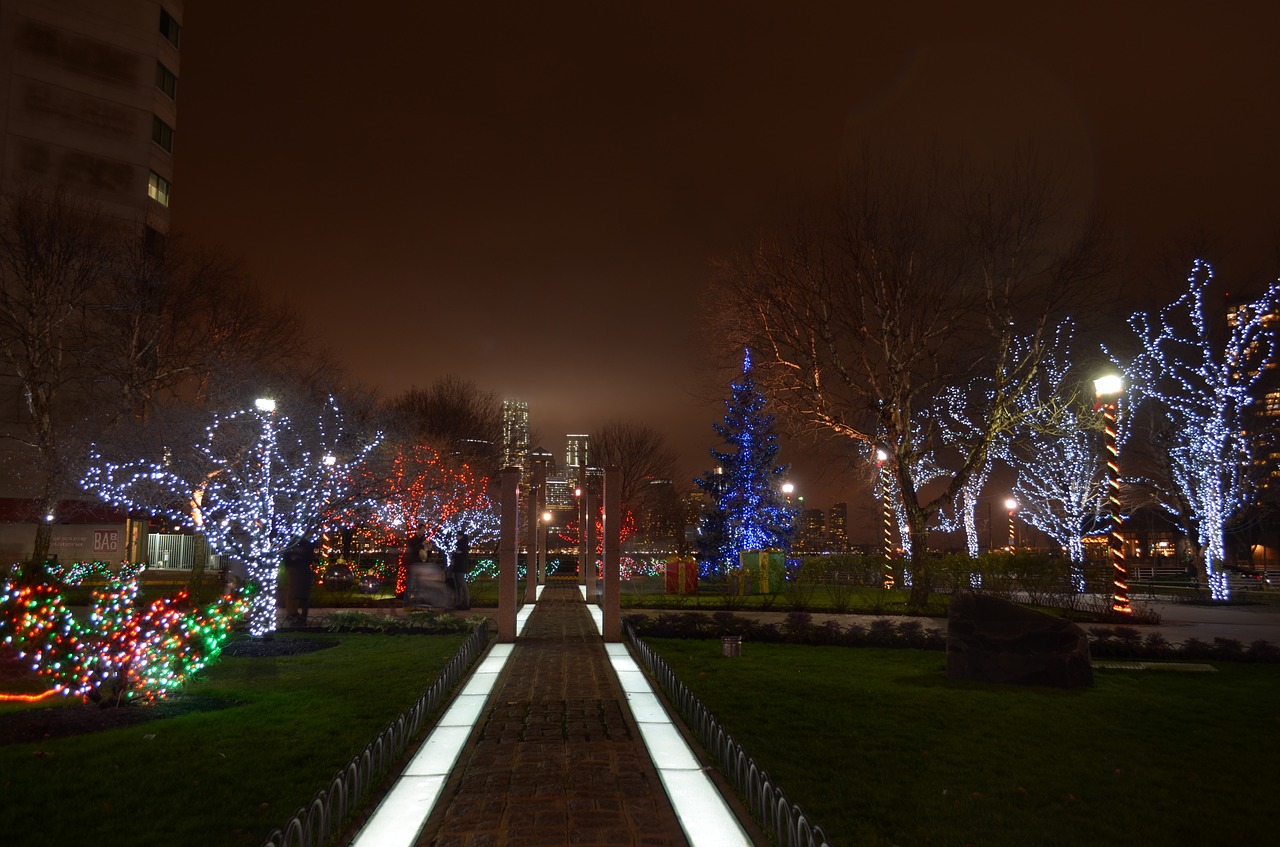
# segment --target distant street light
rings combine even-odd
[[[1128,615],[1132,613],[1128,593],[1127,572],[1121,527],[1122,519],[1119,491],[1119,478],[1117,428],[1118,398],[1123,389],[1123,381],[1120,375],[1106,374],[1094,380],[1098,406],[1103,411],[1105,448],[1107,453],[1108,509],[1110,520],[1109,547],[1112,568],[1113,595],[1111,608],[1113,612]]]
[[[255,399],[255,407],[260,411],[270,413],[276,411],[276,403],[274,399],[264,397]]]
[[[1005,500],[1005,506],[1008,511],[1009,519],[1009,530],[1008,535],[1010,552],[1016,548],[1016,536],[1015,513],[1019,506],[1018,501],[1011,497]]]

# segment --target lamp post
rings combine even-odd
[[[892,589],[895,583],[892,567],[892,556],[893,552],[892,537],[891,505],[889,487],[888,452],[878,447],[875,453],[878,467],[883,519],[883,548],[884,564],[883,587],[887,590]]]
[[[1119,495],[1119,480],[1117,426],[1118,398],[1123,389],[1123,379],[1117,374],[1106,374],[1094,380],[1097,403],[1103,414],[1105,447],[1107,454],[1108,508],[1110,520],[1109,547],[1113,589],[1111,608],[1114,613],[1127,615],[1132,613],[1128,594],[1127,573],[1121,528],[1122,518]]]
[[[781,490],[784,495],[788,506],[790,506],[792,502],[792,495],[795,489],[794,483],[786,482],[781,485]]]
[[[1008,546],[1011,553],[1016,547],[1016,533],[1015,514],[1019,504],[1015,498],[1009,497],[1005,502],[1005,506],[1008,512],[1009,523],[1008,524]]]
[[[545,511],[540,514],[540,519],[538,543],[538,566],[539,582],[545,584],[546,580],[547,552],[548,527],[552,517],[551,511]]]

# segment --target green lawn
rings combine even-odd
[[[836,845],[992,845],[1025,846],[1258,844],[1272,841],[1280,759],[1280,665],[1217,664],[1219,673],[1097,671],[1094,688],[1076,692],[948,681],[944,673],[945,655],[939,652],[743,644],[741,659],[722,659],[718,641],[648,640],[729,731]]]
[[[462,635],[428,636],[331,635],[339,646],[302,655],[271,658],[221,658],[185,693],[209,699],[224,708],[195,712],[99,733],[0,747],[0,841],[9,847],[58,844],[127,845],[256,845],[329,781],[333,774],[424,692],[463,643]]]

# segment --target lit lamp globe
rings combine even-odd
[[[257,398],[255,401],[255,406],[259,411],[268,413],[276,411],[276,404],[273,398]]]
[[[1006,509],[1011,512],[1016,510],[1019,504],[1017,500],[1013,498],[1008,498],[1005,502]]]
[[[789,497],[795,490],[795,486],[791,482],[787,482],[782,485],[781,489],[783,494]]]
[[[1121,393],[1123,389],[1123,378],[1117,374],[1104,374],[1094,380],[1095,389],[1096,395],[1100,398],[1112,397]]]

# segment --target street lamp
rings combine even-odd
[[[1122,518],[1119,494],[1119,482],[1117,425],[1118,399],[1123,389],[1122,376],[1115,374],[1106,374],[1094,380],[1097,403],[1103,414],[1105,446],[1107,453],[1108,511],[1110,519],[1109,548],[1112,568],[1113,594],[1111,608],[1113,612],[1128,615],[1132,613],[1128,594],[1127,573],[1121,528]]]
[[[875,450],[876,462],[879,472],[879,483],[881,491],[882,512],[883,518],[883,549],[884,563],[883,586],[886,590],[893,588],[895,583],[892,566],[893,547],[892,542],[892,534],[891,505],[889,487],[888,453],[882,447]]]
[[[546,580],[548,527],[552,517],[551,511],[545,511],[540,514],[538,533],[538,559],[537,566],[538,580],[539,584],[545,584]]]
[[[1005,506],[1008,511],[1009,521],[1008,531],[1009,547],[1011,552],[1016,548],[1016,536],[1015,513],[1019,505],[1018,501],[1011,497],[1005,500]]]
[[[255,406],[260,412],[273,413],[276,409],[276,403],[273,398],[263,397],[255,399]]]
[[[785,497],[788,505],[791,505],[792,499],[792,495],[795,489],[795,485],[789,482],[784,482],[781,487],[781,490]]]

